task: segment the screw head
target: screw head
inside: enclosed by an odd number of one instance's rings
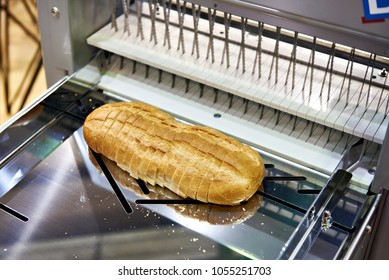
[[[60,16],[60,12],[58,7],[52,7],[51,10],[51,15],[54,17],[58,18]]]
[[[380,71],[379,76],[382,77],[387,77],[388,76],[388,72],[386,68],[384,68]]]

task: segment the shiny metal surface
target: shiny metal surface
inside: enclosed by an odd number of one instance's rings
[[[112,96],[68,81],[0,133],[2,156],[0,168],[0,226],[0,259],[208,259],[277,259],[285,245],[302,223],[307,212],[327,178],[278,160],[268,155],[263,155],[267,166],[266,179],[254,198],[245,204],[235,207],[223,207],[207,204],[181,202],[180,198],[162,188],[149,186],[150,194],[144,194],[136,181],[110,161],[103,161],[133,212],[127,213],[114,191],[111,182],[101,171],[101,167],[91,155],[82,135],[82,126],[85,116],[96,107],[104,103],[116,101]],[[367,204],[365,195],[348,188],[333,210],[333,226],[325,232],[320,233],[316,241],[305,254],[306,258],[334,258],[353,232]],[[322,245],[326,247],[325,256],[320,249]]]
[[[0,200],[2,204],[6,205],[28,217],[28,221],[24,222],[4,212],[0,212],[0,221],[4,228],[0,234],[0,255],[1,259],[92,258],[237,258],[247,257],[262,258],[274,258],[274,252],[279,250],[301,216],[297,211],[287,210],[293,218],[286,223],[280,221],[273,221],[273,216],[265,212],[281,207],[272,201],[263,200],[265,213],[255,213],[248,224],[243,223],[235,225],[213,225],[206,221],[202,221],[181,215],[184,205],[177,209],[168,205],[137,205],[133,203],[136,196],[130,190],[125,192],[134,211],[130,215],[125,212],[106,179],[92,163],[85,160],[88,155],[87,147],[77,145],[82,136],[80,129],[38,165]],[[225,219],[231,218],[231,214],[227,212]]]

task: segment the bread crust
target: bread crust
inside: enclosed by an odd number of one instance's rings
[[[190,198],[206,202],[224,205],[236,205],[251,198],[259,187],[264,177],[265,170],[262,158],[257,152],[233,138],[211,128],[184,124],[176,121],[173,117],[150,105],[138,102],[120,102],[101,106],[89,114],[84,124],[83,130],[85,141],[91,149],[114,161],[124,170],[130,173],[132,177],[141,179],[152,185],[158,185],[169,189],[183,198]]]
[[[129,190],[137,196],[145,199],[158,200],[175,200],[178,204],[166,204],[166,206],[175,210],[180,215],[204,222],[214,225],[226,225],[239,224],[249,219],[256,214],[258,210],[261,206],[264,198],[258,194],[254,194],[248,201],[243,204],[230,206],[207,203],[195,203],[191,204],[183,203],[178,203],[181,197],[168,189],[146,184],[149,193],[144,193],[135,179],[131,177],[129,173],[118,167],[116,163],[102,156],[104,163],[118,184],[119,184],[124,188]],[[89,157],[92,163],[101,171],[100,167],[95,158],[90,152]]]

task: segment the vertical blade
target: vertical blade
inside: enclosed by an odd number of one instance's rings
[[[314,69],[315,57],[316,41],[316,37],[313,37],[313,43],[310,55],[305,74],[304,79],[303,87],[302,88],[302,92],[304,93],[307,80],[307,79],[309,75],[309,96],[312,92],[313,79]],[[310,70],[312,71],[309,71]]]
[[[142,1],[140,0],[136,0],[136,4],[137,20],[137,37],[139,37],[140,36],[142,41],[144,38],[143,28],[142,21],[142,6],[143,8]]]
[[[331,91],[332,82],[333,72],[334,61],[335,55],[336,44],[334,43],[333,43],[331,53],[331,58],[330,69],[330,73],[328,89],[327,98],[327,103],[330,99]]]
[[[116,19],[116,0],[110,0],[111,16],[111,27],[115,29],[115,31],[118,31],[118,27]]]
[[[355,48],[352,48],[351,53],[351,61],[349,77],[347,90],[346,101],[346,106],[348,105],[349,101],[350,92],[352,76],[353,72],[354,59],[355,55]]]
[[[297,49],[298,37],[298,32],[295,32],[294,35],[294,41],[290,59],[285,82],[285,84],[286,86],[289,80],[290,71],[292,68],[292,88],[293,90],[295,86],[296,64]]]
[[[376,54],[374,54],[373,57],[372,68],[370,77],[368,90],[367,95],[365,107],[365,109],[367,109],[369,105],[369,101],[371,90],[371,86],[374,74],[373,75],[374,71],[373,70],[375,65],[376,59]]]
[[[276,41],[274,49],[273,54],[271,65],[269,73],[268,80],[272,79],[271,78],[274,66],[274,64],[276,69],[275,78],[275,83],[279,82],[278,81],[278,74],[279,56],[279,49],[280,33],[281,29],[280,27],[276,27]]]
[[[241,17],[241,38],[240,47],[236,69],[239,69],[240,61],[242,61],[242,73],[244,73],[246,69],[245,68],[245,59],[246,61],[245,52],[245,35],[246,29],[247,19]]]
[[[258,21],[258,40],[255,57],[253,67],[252,74],[254,75],[257,64],[258,66],[258,79],[262,78],[261,77],[262,71],[261,67],[262,65],[262,41],[263,25],[264,24]]]
[[[180,0],[177,0],[177,9],[179,25],[179,36],[177,50],[180,50],[181,48],[183,55],[185,52],[184,33],[183,34],[184,24],[184,16],[186,12],[186,2],[185,0],[181,8]]]
[[[231,21],[231,14],[229,14],[225,12],[224,15],[224,25],[225,29],[224,34],[225,34],[224,43],[224,48],[223,48],[221,64],[225,63],[224,62],[224,57],[226,60],[226,67],[229,68],[230,66],[230,60],[229,41],[229,29]]]
[[[164,20],[165,26],[164,41],[163,46],[166,46],[167,43],[168,47],[169,51],[171,48],[170,32],[169,25],[171,7],[172,3],[171,0],[163,0],[162,2],[163,8]]]
[[[216,14],[216,9],[213,9],[213,13],[211,9],[212,8],[208,8],[208,12],[209,28],[209,39],[207,53],[206,59],[209,59],[209,55],[211,54],[211,61],[213,64],[215,60],[214,51],[214,26]]]
[[[348,91],[349,93],[349,88],[351,80],[352,69],[353,63],[352,65],[354,54],[355,49],[352,49],[351,51],[349,60],[348,60],[345,72],[343,76],[343,78],[341,86],[340,94],[339,94],[337,102],[339,102],[343,94],[343,90],[345,82],[346,79],[348,75],[347,75],[349,71],[349,67],[351,70],[350,69],[349,82]],[[347,95],[347,100],[348,98],[348,93]],[[350,66],[351,63],[351,68]],[[348,100],[347,101],[348,103]]]
[[[157,43],[157,38],[156,27],[155,23],[156,11],[157,9],[155,4],[153,5],[152,1],[149,1],[148,3],[150,16],[151,22],[150,40],[150,42],[154,40],[154,45],[158,44]]]
[[[324,75],[322,84],[320,93],[320,97],[322,98],[324,89],[326,83],[328,72],[331,71],[330,75],[332,72],[332,68],[330,71],[330,66],[333,65],[333,61],[335,52],[335,43],[332,43],[332,45],[329,57],[328,58],[326,67]],[[326,98],[329,98],[329,95],[332,82],[331,77],[329,78],[328,85],[329,90],[328,93],[328,97]]]
[[[128,22],[129,14],[129,9],[128,11],[129,4],[129,0],[122,0],[122,4],[124,13],[124,33],[127,32],[129,36],[130,35],[129,20]]]
[[[192,12],[194,31],[194,35],[192,49],[192,55],[194,55],[195,50],[197,59],[199,59],[200,55],[199,47],[198,32],[198,26],[201,9],[201,5],[200,4],[196,10],[196,5],[192,3]]]
[[[370,66],[373,54],[371,53],[369,58],[369,62],[367,66],[366,65],[366,70],[364,76],[363,82],[359,93],[358,99],[357,106],[359,106],[363,97],[363,92],[364,92],[363,90],[367,76]]]

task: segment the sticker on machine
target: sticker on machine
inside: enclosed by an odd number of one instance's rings
[[[361,20],[365,23],[376,22],[381,22],[385,21],[386,18],[389,18],[389,0],[363,0],[364,16]]]

